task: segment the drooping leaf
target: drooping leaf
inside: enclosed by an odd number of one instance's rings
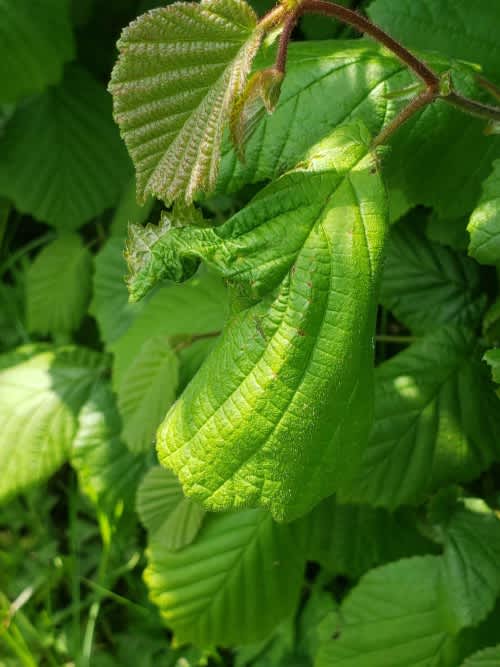
[[[102,339],[108,347],[127,331],[137,315],[142,311],[147,303],[133,304],[128,303],[128,294],[125,281],[126,267],[124,256],[125,238],[117,236],[109,239],[95,257],[95,267],[93,281],[93,296],[90,306],[90,311],[97,320]]]
[[[278,520],[296,518],[332,493],[342,480],[352,475],[371,426],[373,330],[379,273],[386,230],[386,204],[383,188],[368,147],[371,139],[360,125],[344,126],[314,148],[298,167],[260,192],[249,205],[224,224],[214,228],[187,227],[168,231],[152,248],[152,261],[136,269],[129,282],[133,295],[140,296],[161,277],[180,280],[190,276],[201,257],[232,285],[233,315],[209,357],[157,432],[160,461],[178,475],[186,494],[202,502],[207,509],[220,510],[252,505],[267,506]]]
[[[347,597],[342,605],[340,615],[342,622],[338,631],[339,636],[326,642],[320,647],[315,667],[404,667],[456,667],[458,658],[455,639],[448,629],[439,605],[438,591],[440,568],[440,557],[428,556],[407,559],[375,569],[366,574]]]
[[[475,0],[474,4],[465,0],[421,0],[417,3],[410,0],[399,0],[396,4],[391,0],[375,0],[370,6],[368,12],[371,19],[387,30],[409,48],[425,51],[435,51],[452,58],[482,65],[487,72],[498,78],[500,66],[500,47],[496,28],[498,23],[498,6],[488,0]]]
[[[201,3],[177,3],[148,12],[140,17],[125,29],[118,43],[120,57],[113,71],[110,89],[114,98],[115,117],[136,167],[139,199],[150,193],[168,202],[182,196],[189,202],[199,190],[209,191],[213,188],[217,174],[223,129],[229,118],[233,102],[243,89],[253,59],[261,41],[261,31],[256,28],[256,15],[244,0],[202,0]]]
[[[500,569],[497,565],[500,561],[500,519],[482,500],[469,498],[458,502],[443,523],[439,525],[444,551],[441,567],[440,584],[441,607],[446,616],[449,626],[457,633],[465,627],[478,625],[491,612],[500,593]]]
[[[500,645],[486,649],[471,656],[463,663],[462,667],[497,667],[500,663]]]
[[[124,334],[110,345],[114,354],[113,381],[115,388],[119,388],[125,373],[132,363],[145,342],[154,336],[181,337],[186,342],[179,346],[184,349],[178,351],[180,356],[201,345],[206,347],[206,341],[201,340],[192,346],[187,345],[190,336],[202,336],[220,331],[223,325],[227,308],[226,291],[220,278],[201,272],[184,286],[170,285],[158,290],[143,307],[143,303],[126,305],[126,310],[134,311],[138,306],[141,310]],[[126,295],[123,291],[124,285],[120,285],[121,298],[125,304]],[[106,312],[104,300],[103,302],[103,316]],[[111,275],[109,285],[112,286]]]
[[[168,626],[173,630],[178,642],[190,642],[200,646],[217,644],[229,645],[253,642],[267,637],[278,623],[287,615],[297,602],[305,563],[305,550],[303,530],[293,525],[277,525],[264,510],[245,510],[240,512],[207,517],[194,543],[175,553],[165,549],[161,531],[151,537],[148,550],[149,565],[145,572],[145,579],[151,594]]]
[[[69,11],[68,0],[1,0],[0,5],[0,104],[14,103],[24,96],[40,93],[49,85],[57,83],[62,76],[64,63],[72,59],[74,52],[74,46]]]
[[[465,328],[448,326],[431,333],[379,367],[376,372],[375,422],[369,445],[365,452],[358,479],[347,490],[346,497],[367,503],[391,508],[420,501],[427,493],[447,483],[471,480],[500,456],[500,403],[494,393],[474,332]]]
[[[500,160],[496,160],[493,166],[493,171],[484,183],[482,196],[470,219],[467,229],[470,235],[469,254],[482,264],[500,264]]]
[[[61,229],[74,230],[115,203],[129,174],[129,162],[112,119],[109,99],[105,91],[83,69],[73,66],[67,69],[63,82],[18,109],[9,122],[0,140],[0,192],[14,202],[17,209]]]
[[[68,459],[77,427],[78,412],[88,397],[94,384],[106,368],[102,355],[82,348],[72,347],[53,349],[47,346],[27,346],[0,358],[0,468],[2,472],[0,480],[0,499],[4,500],[34,484],[44,481]]]
[[[179,369],[178,359],[165,337],[152,337],[143,344],[134,360],[127,370],[120,384],[118,394],[118,405],[123,421],[122,437],[132,452],[147,452],[152,450],[156,430],[169,408],[175,400],[178,382]]]
[[[428,240],[417,216],[409,215],[404,221],[392,227],[389,239],[381,287],[380,301],[387,308],[404,324],[416,334],[423,334],[443,324],[466,322],[477,323],[484,307],[479,271],[476,263],[462,254],[440,244]]]
[[[223,192],[238,190],[246,183],[255,183],[274,178],[298,162],[309,147],[341,123],[349,119],[361,119],[374,136],[388,123],[407,102],[396,94],[415,84],[415,79],[412,74],[384,50],[366,41],[347,41],[294,43],[290,45],[286,75],[277,107],[273,115],[264,117],[246,146],[245,163],[241,163],[228,141],[224,148],[217,190]],[[489,173],[493,159],[500,157],[500,136],[489,137],[484,134],[484,121],[469,116],[443,102],[437,102],[420,113],[398,130],[391,140],[391,151],[384,161],[384,175],[390,190],[391,216],[393,220],[417,204],[434,207],[442,218],[455,219],[468,215],[478,200],[482,183]],[[428,55],[427,60],[438,72],[451,71],[457,87],[463,94],[475,97],[480,96],[474,73],[467,67]],[[272,66],[274,52],[257,59],[256,69]]]
[[[134,507],[135,492],[146,467],[146,458],[142,455],[133,455],[121,439],[121,421],[112,392],[107,383],[99,382],[93,389],[79,416],[78,426],[71,453],[71,463],[78,473],[79,485],[82,490],[98,508],[112,519],[118,518],[125,509],[131,511]]]
[[[417,519],[414,511],[406,508],[393,513],[366,505],[355,505],[341,504],[333,497],[325,500],[319,505],[304,519],[308,522],[310,530],[308,558],[319,562],[328,572],[356,579],[372,568],[401,558],[419,554],[432,553],[435,549],[431,541],[424,538],[417,528]]]
[[[91,294],[92,256],[79,235],[74,233],[68,233],[61,236],[44,247],[28,270],[26,285],[27,318],[29,330],[45,334],[69,333],[77,329],[87,309]]]
[[[146,474],[139,488],[137,498],[137,511],[142,522],[152,538],[159,534],[165,549],[175,551],[191,544],[196,537],[202,524],[205,514],[202,508],[191,500],[184,497],[181,486],[173,473],[157,465]]]

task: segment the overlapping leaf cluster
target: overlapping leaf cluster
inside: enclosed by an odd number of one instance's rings
[[[437,101],[392,136],[390,150],[371,150],[372,138],[396,116],[414,90],[414,79],[399,60],[367,40],[301,41],[290,45],[286,77],[274,70],[273,24],[259,24],[254,9],[243,0],[213,0],[169,4],[132,1],[110,85],[115,117],[131,159],[130,163],[113,122],[110,98],[83,40],[103,18],[92,2],[78,8],[63,0],[44,2],[0,2],[0,102],[0,269],[2,273],[0,323],[0,500],[3,505],[36,486],[67,479],[69,463],[98,520],[105,555],[96,569],[90,618],[83,640],[84,664],[124,665],[140,655],[152,665],[154,650],[144,650],[144,637],[165,650],[158,664],[208,665],[208,654],[237,667],[489,667],[499,662],[500,582],[500,292],[500,138],[484,132],[484,123]],[[367,13],[467,93],[486,100],[495,87],[482,85],[476,66],[493,83],[500,81],[500,54],[494,37],[500,14],[493,3],[372,1]],[[89,642],[103,596],[134,609],[123,593],[140,561],[149,595],[174,641],[148,629],[140,642],[111,640],[104,624],[94,649]],[[74,607],[72,631],[54,650],[67,662],[82,636]],[[0,600],[9,639],[13,603]],[[124,579],[113,578],[104,571],[113,557]],[[31,631],[21,654],[37,645]],[[138,544],[135,562],[126,543]],[[153,612],[136,604],[141,619]],[[146,536],[137,540],[139,520]],[[300,25],[308,36],[312,22]]]

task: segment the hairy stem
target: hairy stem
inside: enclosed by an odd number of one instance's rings
[[[500,122],[500,107],[486,104],[467,98],[454,91],[449,94],[440,98],[454,106],[464,111],[470,115],[491,120],[491,121]]]
[[[292,33],[302,12],[302,7],[300,7],[288,15],[287,16],[283,26],[283,30],[280,36],[275,66],[278,71],[284,74],[285,73],[288,47]]]
[[[395,132],[416,113],[429,104],[436,100],[439,96],[437,92],[428,88],[417,96],[385,127],[381,131],[377,137],[373,140],[373,147],[379,146],[385,143],[392,135]]]

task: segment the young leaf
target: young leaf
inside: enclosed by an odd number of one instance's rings
[[[298,518],[352,475],[371,426],[373,331],[377,290],[387,223],[384,189],[368,147],[370,140],[360,125],[344,126],[314,148],[299,166],[260,192],[249,205],[224,224],[215,228],[187,227],[168,231],[152,248],[152,260],[130,277],[131,295],[140,296],[162,276],[182,281],[192,273],[201,257],[230,282],[237,306],[214,350],[157,432],[160,461],[178,475],[186,494],[202,502],[207,509],[217,510],[260,505],[267,507],[278,520]]]
[[[440,557],[429,556],[407,559],[369,571],[346,598],[341,608],[342,623],[339,630],[339,636],[325,643],[320,647],[315,667],[443,667],[455,667],[457,663],[457,649],[453,635],[449,631],[439,606],[438,590],[440,567]]]
[[[376,372],[375,422],[369,445],[365,452],[358,479],[346,491],[345,498],[391,508],[420,501],[425,494],[447,483],[470,480],[500,457],[500,403],[495,395],[473,331],[448,325],[430,334],[380,366]]]
[[[202,524],[205,513],[201,507],[183,495],[182,489],[176,477],[169,471],[157,465],[146,474],[139,488],[137,496],[137,511],[142,522],[152,538],[159,534],[165,548],[171,551],[176,551],[192,543],[199,531]]]
[[[500,159],[493,163],[493,171],[484,183],[482,196],[470,219],[467,229],[470,235],[469,254],[482,264],[490,264],[494,265],[500,263]]]
[[[333,497],[325,500],[312,511],[305,519],[310,527],[308,558],[319,562],[327,571],[356,579],[372,568],[394,560],[419,554],[432,553],[435,549],[432,543],[420,534],[417,527],[417,519],[414,511],[406,508],[393,513],[366,505],[342,505]]]
[[[148,552],[149,565],[144,574],[153,601],[159,606],[163,618],[173,631],[179,643],[190,642],[198,646],[247,643],[266,638],[280,621],[291,612],[298,599],[305,562],[303,529],[292,525],[279,525],[273,522],[269,514],[261,510],[246,510],[241,512],[207,517],[203,526],[194,543],[177,552],[170,552],[164,548],[163,531],[150,536]]]
[[[122,437],[132,452],[147,452],[152,449],[156,430],[176,396],[179,372],[177,357],[165,337],[153,337],[144,343],[122,379],[118,393],[118,405],[123,421]]]
[[[469,657],[462,665],[462,667],[497,667],[500,663],[500,645],[485,649]]]
[[[0,501],[24,490],[31,485],[45,481],[69,456],[76,431],[79,410],[87,399],[94,384],[106,368],[101,355],[82,348],[72,347],[54,349],[44,346],[27,346],[0,358],[0,468],[2,472],[0,479]]]
[[[177,3],[151,11],[140,17],[125,29],[118,43],[120,57],[113,71],[110,87],[114,100],[115,117],[136,167],[138,196],[142,200],[150,193],[169,203],[181,196],[189,202],[198,191],[213,189],[217,175],[223,129],[230,116],[232,104],[243,88],[254,57],[259,47],[262,35],[257,26],[256,15],[244,0],[202,0],[201,3]]]
[[[92,255],[84,245],[79,234],[69,233],[63,235],[43,248],[30,267],[27,274],[26,289],[27,317],[29,330],[44,334],[69,333],[77,329],[87,309],[91,293]]]
[[[383,305],[394,313],[396,317],[416,334],[421,334],[435,330],[437,326],[455,322],[477,324],[484,309],[484,297],[481,292],[480,277],[477,264],[462,254],[440,244],[427,240],[417,215],[410,214],[403,222],[391,227],[381,286],[380,300]]]
[[[109,100],[104,90],[81,68],[73,66],[67,69],[65,77],[59,86],[53,88],[19,108],[11,119],[0,139],[0,192],[15,203],[17,209],[61,229],[74,230],[115,203],[129,173],[129,162],[112,119]]]
[[[49,85],[57,83],[62,76],[64,63],[72,59],[74,52],[74,45],[69,11],[68,0],[1,0],[0,5],[0,105],[17,102],[21,97],[42,92]]]
[[[500,570],[498,566],[500,559],[500,519],[481,499],[465,499],[455,507],[445,524],[440,526],[443,536],[444,552],[442,560],[440,580],[441,607],[446,615],[447,621],[455,633],[468,626],[476,626],[491,612],[500,593]]]
[[[100,510],[104,512],[111,518],[117,518],[125,509],[133,510],[135,491],[146,467],[146,458],[142,455],[133,455],[120,438],[121,421],[111,389],[107,383],[99,382],[94,387],[78,418],[78,427],[71,453],[71,464],[78,473],[79,485],[82,490]]]

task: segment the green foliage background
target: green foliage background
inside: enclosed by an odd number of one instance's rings
[[[152,193],[170,203],[182,189],[192,199],[200,184],[190,179],[188,158],[175,188],[142,147],[148,139],[169,155],[171,171],[180,168],[155,106],[137,121],[145,90],[127,87],[140,72],[132,58],[114,72],[111,90],[123,95],[114,112],[139,173],[137,204],[135,171],[113,116],[109,84],[121,30],[143,12],[166,3],[147,0],[0,0],[0,666],[154,667],[492,667],[500,664],[500,136],[484,133],[484,123],[437,101],[397,132],[374,166],[366,156],[369,141],[404,105],[414,80],[404,66],[384,49],[336,23],[309,16],[302,18],[290,47],[288,69],[276,110],[260,119],[240,161],[226,133],[212,138],[222,155],[218,174],[203,165],[201,181],[215,190],[197,201],[197,213],[161,206]],[[499,7],[490,0],[378,0],[344,3],[365,12],[441,72],[449,72],[461,92],[492,102],[477,73],[500,85]],[[327,308],[343,314],[342,326],[325,336],[323,323],[309,340],[300,329],[309,310],[295,307],[299,344],[330,355],[342,386],[329,402],[324,397],[331,367],[305,365],[291,344],[276,355],[310,404],[293,405],[270,384],[261,404],[239,398],[240,430],[234,430],[221,395],[234,382],[260,383],[253,370],[227,362],[250,340],[249,354],[268,354],[268,338],[280,324],[284,302],[294,305],[317,257],[333,256],[339,284]],[[246,65],[241,49],[254,50],[251,12],[241,5],[237,32],[222,63],[212,36],[195,82],[225,91],[229,74]],[[355,210],[369,236],[364,245],[341,247],[347,210]],[[160,223],[137,232],[129,285],[138,302],[129,302],[124,251],[129,224]],[[199,425],[204,403],[217,407],[216,431],[224,434],[224,450],[207,449],[196,437],[214,442],[211,426]],[[284,427],[272,440],[259,418],[269,404],[282,411]],[[298,442],[324,445],[340,421],[343,425],[326,463]],[[310,241],[320,216],[332,233],[334,252]],[[193,129],[227,117],[222,102],[211,115],[194,115]],[[253,69],[272,65],[276,46],[264,45]],[[307,409],[321,413],[321,429],[310,436]],[[153,441],[166,413],[170,416],[158,433],[160,458],[180,476],[158,465]],[[310,303],[329,291],[312,277]],[[139,65],[153,75],[158,59],[141,57]],[[358,462],[342,443],[362,441]],[[167,53],[169,72],[187,76]],[[272,5],[256,0],[252,6],[260,16]],[[234,20],[236,0],[224,0]],[[372,377],[372,329],[376,367]],[[347,384],[352,402],[342,403]],[[186,104],[163,111],[176,115]],[[227,471],[243,468],[240,479]],[[227,75],[226,60],[237,59]]]

